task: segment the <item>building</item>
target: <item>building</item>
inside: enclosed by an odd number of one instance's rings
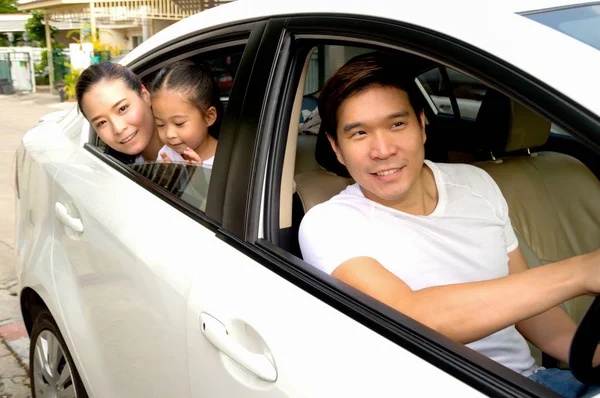
[[[154,34],[177,21],[204,10],[234,0],[109,0],[97,1],[67,0],[23,0],[16,5],[19,11],[44,10],[47,22],[52,25],[63,23],[80,25],[84,38],[88,32],[91,40],[99,39],[104,43],[112,46],[121,52],[133,49],[142,42]],[[45,33],[49,38],[49,29]],[[50,47],[50,40],[46,40]]]

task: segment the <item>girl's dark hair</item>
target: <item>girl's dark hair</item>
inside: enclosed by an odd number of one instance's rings
[[[96,84],[102,81],[122,80],[126,86],[141,96],[142,90],[142,84],[140,78],[125,66],[110,62],[101,62],[103,63],[92,64],[82,72],[77,81],[75,89],[78,107],[80,112],[85,116],[85,114],[82,109],[82,104],[83,96]]]
[[[342,103],[348,98],[363,91],[371,86],[392,87],[406,91],[411,106],[418,118],[423,108],[420,92],[412,79],[406,73],[405,69],[400,61],[392,55],[380,52],[373,52],[356,56],[350,60],[335,73],[325,84],[319,96],[318,106],[322,124],[322,129],[337,142],[337,112]]]
[[[218,113],[215,122],[208,129],[209,134],[218,140],[218,137],[224,108],[220,100],[218,86],[212,70],[210,66],[205,64],[196,64],[190,61],[179,61],[161,69],[155,78],[152,84],[152,92],[155,93],[163,89],[174,90],[184,93],[190,102],[199,110],[204,114],[213,105]]]

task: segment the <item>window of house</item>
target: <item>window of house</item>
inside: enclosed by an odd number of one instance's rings
[[[131,36],[132,45],[132,49],[136,48],[138,46],[142,43],[143,39],[144,38],[140,35],[133,35],[135,36]]]

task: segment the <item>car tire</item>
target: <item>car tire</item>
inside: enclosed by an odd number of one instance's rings
[[[33,398],[40,398],[50,396],[71,396],[77,398],[87,398],[88,396],[63,338],[56,323],[48,310],[42,309],[36,316],[32,329],[29,359],[30,359],[31,388]],[[55,355],[50,354],[55,351]]]

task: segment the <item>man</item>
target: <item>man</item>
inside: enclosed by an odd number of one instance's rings
[[[453,339],[461,342],[504,365],[537,381],[550,373],[536,367],[525,339],[559,360],[568,361],[569,349],[576,327],[568,315],[557,305],[577,295],[600,293],[600,251],[529,270],[519,247],[509,219],[508,207],[498,187],[488,174],[472,165],[436,164],[424,159],[425,119],[419,93],[413,81],[403,78],[401,66],[388,56],[378,53],[370,53],[353,58],[327,81],[320,94],[319,112],[331,146],[356,183],[328,201],[311,209],[302,220],[299,237],[303,256],[306,261],[348,284]],[[567,371],[566,376],[575,395],[593,391],[580,383]]]

